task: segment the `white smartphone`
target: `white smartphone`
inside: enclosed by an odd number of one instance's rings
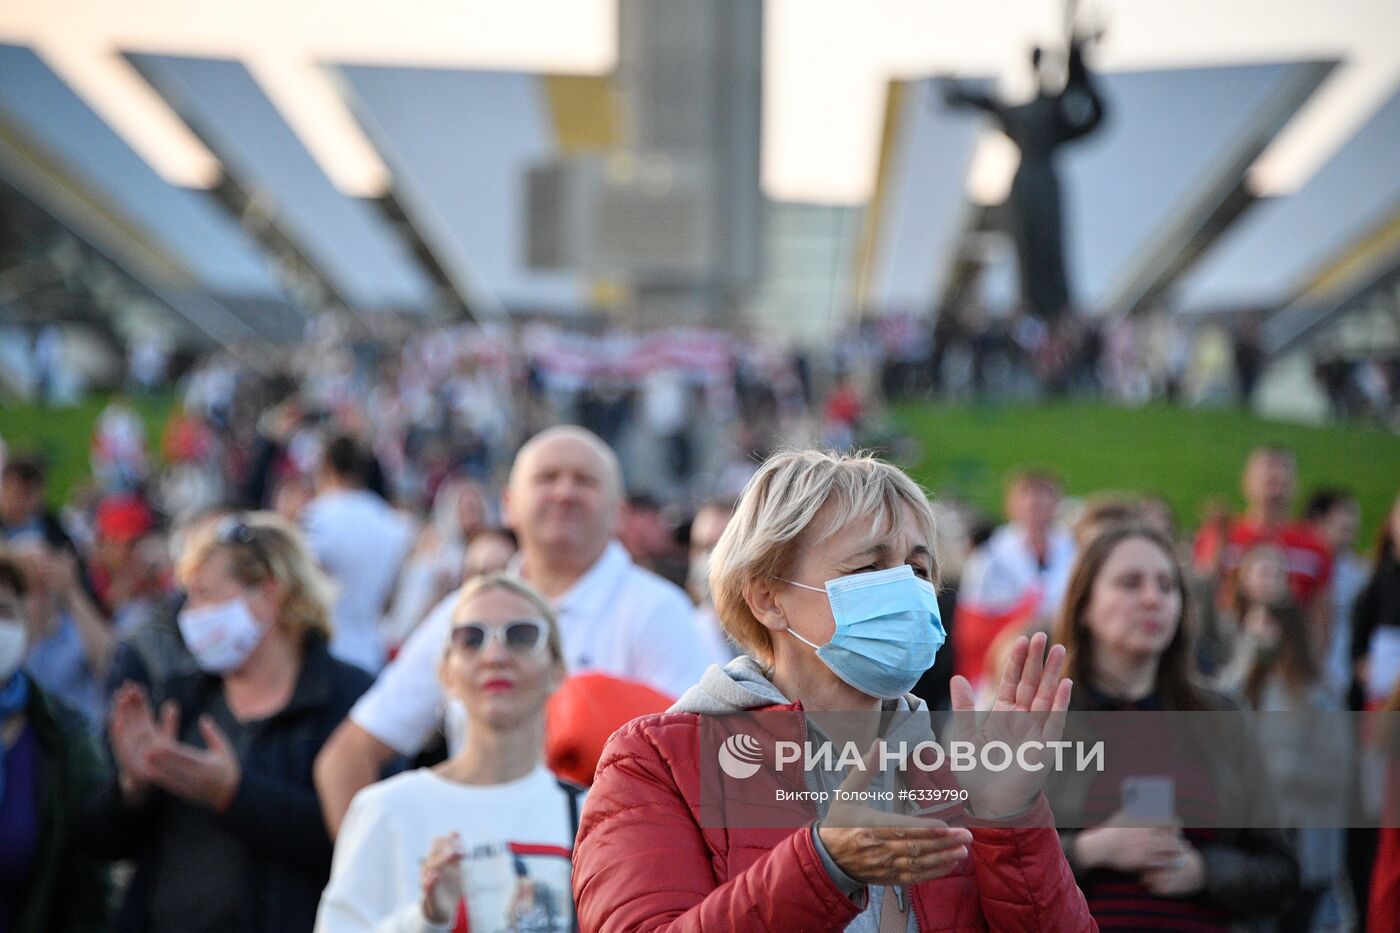
[[[1174,780],[1171,776],[1130,776],[1122,780],[1120,790],[1122,812],[1135,823],[1150,824],[1170,822],[1175,817]]]

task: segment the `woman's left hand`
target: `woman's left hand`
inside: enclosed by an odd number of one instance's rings
[[[168,792],[189,802],[222,812],[232,803],[241,779],[241,769],[237,758],[223,733],[208,716],[200,716],[199,727],[207,746],[200,748],[179,742],[171,736],[146,752],[153,782]]]
[[[1061,739],[1072,688],[1071,680],[1061,678],[1066,653],[1063,645],[1052,646],[1046,655],[1047,635],[1038,632],[1028,640],[1023,636],[1016,641],[1006,664],[991,715],[982,716],[975,710],[972,686],[964,676],[954,676],[950,687],[954,738],[972,743],[976,751],[976,767],[958,773],[958,779],[968,794],[970,809],[976,817],[991,818],[1009,815],[1027,807],[1040,791],[1046,779],[1045,744]],[[1011,766],[997,771],[983,767],[982,752],[989,742],[1001,742],[1008,746],[1013,757]],[[1039,770],[1019,766],[1022,762],[1043,764]],[[1040,743],[1034,750],[1021,754],[1026,743]]]
[[[1150,893],[1160,897],[1189,897],[1198,893],[1205,887],[1205,864],[1200,852],[1188,844],[1186,853],[1173,865],[1145,872],[1140,875],[1139,880]]]

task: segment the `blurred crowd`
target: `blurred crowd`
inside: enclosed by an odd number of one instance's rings
[[[1065,389],[1090,382],[1126,396],[1174,391],[1186,373],[1145,367],[1134,339],[1113,331],[1061,353],[1052,334],[925,334],[914,321],[855,329],[827,362],[698,329],[634,337],[534,325],[514,334],[468,325],[364,335],[327,320],[282,358],[258,367],[223,352],[198,362],[181,381],[178,409],[156,438],[125,399],[107,405],[91,439],[92,482],[54,510],[44,461],[11,448],[0,477],[0,930],[570,929],[569,857],[583,797],[610,733],[633,717],[666,709],[706,673],[745,651],[714,605],[709,560],[750,477],[779,445],[848,448],[881,436],[877,399],[935,391],[958,393],[1026,366]],[[934,709],[947,709],[956,672],[988,703],[1019,636],[1038,631],[1072,643],[1080,610],[1111,630],[1113,612],[1170,616],[1173,675],[1252,709],[1363,710],[1397,705],[1400,673],[1400,499],[1383,518],[1377,545],[1357,541],[1362,515],[1346,489],[1299,490],[1292,452],[1261,447],[1242,466],[1243,514],[1221,511],[1186,529],[1164,499],[1112,493],[1066,499],[1063,476],[1029,468],[1009,478],[1002,523],[955,501],[936,502],[940,609],[949,640],[912,692]],[[1271,867],[1228,913],[1215,899],[1191,917],[1204,930],[1247,919],[1291,930],[1356,929],[1367,914],[1394,919],[1400,866],[1395,839],[1318,828],[1281,841],[1234,840],[1247,869],[1268,848]],[[1125,850],[1149,842],[1184,859],[1205,837],[1123,838],[1086,832],[1066,850],[1102,928],[1115,929],[1109,883],[1147,872]],[[1105,708],[1171,708],[1195,687],[1126,694],[1085,677],[1074,688]],[[1152,569],[1114,570],[1124,527],[1171,549]],[[1211,886],[1147,873],[1133,897],[1193,897]],[[1307,747],[1270,759],[1278,783],[1307,795]],[[1164,578],[1146,611],[1123,603],[1143,573]],[[1187,598],[1166,614],[1174,589]]]
[[[895,315],[873,318],[843,334],[838,346],[842,361],[871,360],[879,373],[878,391],[886,399],[1004,400],[1055,397],[1105,398],[1130,405],[1159,400],[1185,405],[1252,405],[1268,363],[1260,318],[1184,320],[1181,315],[1163,314],[1109,320],[1081,317],[1068,318],[1051,326],[1029,315],[998,317],[969,314],[940,316],[932,326],[925,317]],[[1400,358],[1318,351],[1311,375],[1332,419],[1372,421],[1393,428],[1400,399]]]

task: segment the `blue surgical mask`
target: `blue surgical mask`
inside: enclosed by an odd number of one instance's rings
[[[789,633],[817,651],[817,656],[844,682],[872,698],[895,699],[909,692],[932,663],[946,637],[933,584],[915,576],[913,568],[906,564],[886,570],[854,574],[827,581],[824,589],[789,580],[783,582],[829,595],[836,630],[827,645],[817,646],[789,628]]]

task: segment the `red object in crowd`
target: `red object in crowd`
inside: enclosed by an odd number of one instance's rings
[[[628,721],[641,716],[665,711],[673,704],[674,699],[644,684],[596,672],[590,672],[568,677],[549,701],[546,712],[546,759],[548,767],[557,775],[582,786],[590,785],[606,742],[613,733]]]
[[[862,414],[862,407],[859,399],[855,392],[848,387],[843,386],[835,390],[828,396],[825,406],[825,415],[827,420],[853,427],[860,419]]]
[[[1330,583],[1332,571],[1332,554],[1325,541],[1305,523],[1293,522],[1269,528],[1253,525],[1241,517],[1231,520],[1227,531],[1222,566],[1226,580],[1231,580],[1245,553],[1259,545],[1273,545],[1283,551],[1287,563],[1290,588],[1295,599],[1305,606]],[[1198,567],[1209,566],[1214,560],[1221,545],[1217,529],[1207,525],[1197,536],[1194,546],[1194,561]],[[1233,592],[1233,587],[1226,586],[1226,591]]]
[[[1385,801],[1376,857],[1371,875],[1369,901],[1367,908],[1367,930],[1393,929],[1400,912],[1400,763],[1392,763],[1387,772]]]
[[[1033,588],[1018,602],[1009,609],[998,611],[987,610],[961,601],[957,604],[952,632],[955,672],[967,678],[974,686],[978,685],[984,674],[987,655],[999,636],[1009,628],[1031,622],[1041,599],[1040,590]]]
[[[125,543],[141,537],[151,531],[155,525],[155,517],[148,505],[139,497],[133,494],[122,494],[104,498],[97,508],[95,523],[97,535],[100,539],[120,543]]]
[[[168,423],[164,438],[164,451],[167,459],[172,463],[185,463],[198,462],[208,455],[211,443],[209,430],[201,420],[182,412],[177,412]]]

